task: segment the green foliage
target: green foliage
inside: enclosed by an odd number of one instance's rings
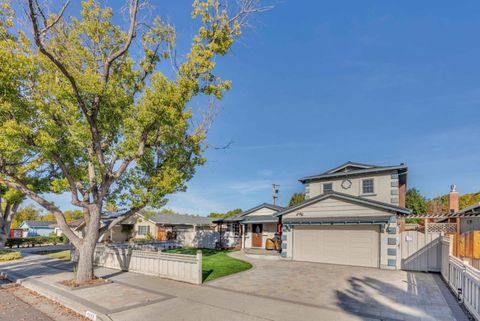
[[[177,66],[173,76],[169,77],[162,72],[165,68],[162,63],[171,68],[170,53],[175,50],[176,36],[174,27],[157,17],[146,27],[135,31],[136,43],[130,47],[128,33],[113,21],[120,21],[111,8],[96,0],[83,0],[80,16],[47,17],[47,24],[55,22],[55,26],[34,38],[24,35],[22,21],[6,3],[0,12],[0,155],[3,164],[0,179],[9,184],[21,182],[23,190],[33,189],[31,181],[41,185],[43,191],[50,193],[70,192],[74,195],[86,196],[83,201],[90,202],[90,195],[112,208],[127,207],[141,208],[147,205],[158,208],[166,203],[166,195],[185,190],[185,183],[194,175],[196,167],[205,163],[202,153],[206,147],[204,143],[208,121],[201,121],[189,106],[195,97],[202,96],[220,99],[231,86],[230,81],[221,79],[215,72],[217,56],[226,56],[239,33],[247,11],[241,11],[238,15],[230,16],[227,9],[216,0],[194,1],[192,17],[198,21],[198,29],[184,60],[173,64]],[[30,15],[35,19],[41,17],[38,11]],[[37,10],[36,1],[32,1],[32,10]],[[33,20],[42,29],[43,21]],[[121,164],[127,165],[120,171]]]
[[[4,261],[8,261],[20,259],[22,258],[22,254],[20,252],[11,250],[1,249],[0,252],[0,262]]]
[[[305,199],[305,195],[306,194],[297,192],[293,194],[289,202],[288,206],[290,207],[298,204],[304,201]]]
[[[240,214],[243,212],[242,209],[238,208],[226,212],[224,213],[215,213],[213,212],[208,215],[208,217],[215,218],[223,218],[232,217]]]
[[[146,234],[144,238],[145,241],[149,242],[154,240],[154,239],[153,235],[149,232],[147,233]]]
[[[427,203],[427,209],[428,213],[449,213],[449,196],[450,195],[447,194],[434,198]],[[460,195],[459,200],[459,205],[460,209],[463,209],[480,202],[480,191],[475,193],[469,193]]]
[[[13,218],[11,226],[11,228],[17,228],[26,220],[41,220],[42,216],[41,217],[41,213],[39,210],[32,206],[28,206],[20,209]]]
[[[61,237],[50,235],[52,236],[39,236],[35,237],[17,238],[8,238],[5,244],[6,247],[10,247],[11,248],[15,246],[18,248],[18,247],[23,246],[30,247],[34,247],[37,245],[53,244],[57,244],[63,242],[63,237]]]
[[[419,190],[415,188],[410,188],[406,193],[406,208],[411,209],[413,214],[425,214],[427,211],[427,199],[421,194]]]

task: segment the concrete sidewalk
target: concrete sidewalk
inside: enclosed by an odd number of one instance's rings
[[[98,320],[203,320],[208,321],[225,320],[240,321],[275,320],[285,321],[296,320],[368,320],[328,306],[311,306],[277,300],[259,296],[206,286],[200,286],[132,273],[102,268],[96,270],[96,275],[112,281],[103,285],[71,290],[57,282],[73,278],[71,262],[64,262],[38,255],[31,255],[23,260],[0,264],[0,271],[6,274],[11,280],[16,281],[28,288],[44,295],[83,315],[88,311],[95,314]]]

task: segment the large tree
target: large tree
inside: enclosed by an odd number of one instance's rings
[[[413,214],[425,214],[427,210],[427,198],[422,195],[419,190],[415,188],[412,188],[407,190],[406,195],[406,208],[411,209]]]
[[[5,243],[10,234],[10,229],[15,216],[24,197],[19,191],[5,187],[0,186],[0,248],[5,246]]]
[[[17,21],[7,4],[0,9],[0,84],[2,90],[0,100],[0,184],[19,191],[53,214],[59,226],[80,253],[75,281],[81,283],[93,278],[93,255],[95,246],[101,233],[148,205],[159,208],[166,203],[165,195],[185,189],[185,182],[191,178],[197,166],[206,162],[202,156],[208,121],[202,120],[188,106],[194,97],[201,95],[220,99],[231,84],[215,75],[216,57],[227,54],[250,13],[259,11],[255,0],[240,0],[237,8],[229,8],[218,0],[194,0],[192,14],[198,28],[188,52],[180,62],[175,57],[175,29],[158,17],[150,21],[140,21],[138,12],[142,7],[141,0],[128,0],[128,21],[125,27],[113,23],[113,10],[94,0],[83,0],[80,15],[68,17],[68,1],[56,13],[48,13],[48,7],[37,0],[28,0],[25,8],[31,25],[31,36],[23,34],[21,21],[12,29]],[[70,194],[72,204],[82,209],[86,223],[84,238],[77,236],[70,228],[61,209],[24,182],[29,178],[42,179],[49,181],[47,192]],[[100,217],[107,202],[127,210],[108,226],[100,227]],[[173,77],[163,73],[166,67],[174,69]]]

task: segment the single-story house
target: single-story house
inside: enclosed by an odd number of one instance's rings
[[[78,219],[70,221],[67,222],[68,226],[74,230],[75,231],[78,227],[82,225],[84,221],[83,219]],[[62,236],[64,234],[56,222],[55,223],[50,225],[51,228],[53,228],[53,232],[58,236]]]
[[[263,204],[243,213],[239,216],[215,221],[222,226],[226,226],[226,232],[234,231],[233,235],[240,235],[239,247],[246,249],[253,247],[265,248],[263,231],[269,225],[269,230],[275,234],[275,225],[281,234],[282,244],[281,257],[292,260],[393,269],[399,269],[401,264],[399,234],[404,226],[405,218],[411,211],[405,208],[407,173],[408,168],[403,164],[388,166],[379,166],[352,162],[348,162],[319,174],[303,177],[298,180],[304,185],[306,199],[301,203],[288,208],[274,207]],[[222,241],[234,244],[235,238],[222,236]]]
[[[50,226],[56,223],[55,222],[49,221],[43,221],[25,220],[27,221],[23,221],[19,228],[23,230],[22,237],[48,236],[52,233],[54,232],[54,228]]]
[[[213,222],[219,225],[220,239],[220,246],[226,248],[240,248],[247,249],[256,248],[265,249],[267,239],[272,239],[281,233],[281,228],[278,217],[274,215],[285,208],[276,205],[263,203],[236,216],[222,219],[217,219]]]
[[[139,212],[134,215],[120,224],[122,230],[129,231],[127,238],[142,239],[149,237],[158,241],[174,240],[179,241],[182,246],[191,247],[214,248],[218,240],[218,233],[212,218],[192,215],[180,214],[172,214]]]

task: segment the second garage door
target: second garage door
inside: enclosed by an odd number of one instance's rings
[[[293,260],[350,265],[372,267],[379,267],[379,225],[337,226],[304,226],[296,225],[293,230]]]

